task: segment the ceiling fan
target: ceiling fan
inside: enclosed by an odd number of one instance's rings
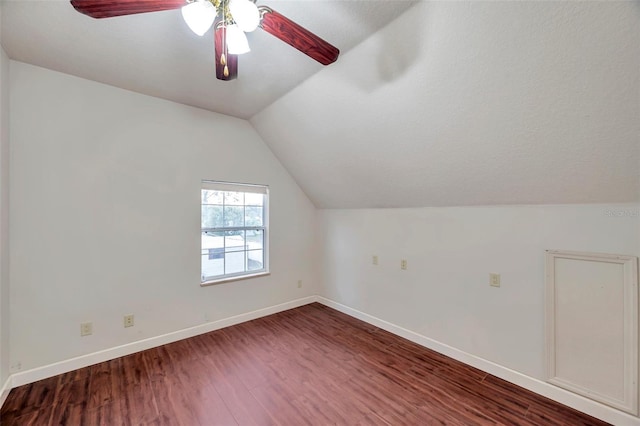
[[[255,6],[255,0],[81,0],[71,0],[71,4],[79,12],[94,18],[103,18],[176,9],[181,8],[183,17],[192,31],[201,37],[214,25],[214,35],[216,74],[217,79],[228,81],[237,78],[238,66],[238,55],[250,51],[245,33],[252,31],[259,27],[300,51],[323,65],[328,65],[335,62],[340,52],[337,48],[298,24],[266,6]]]

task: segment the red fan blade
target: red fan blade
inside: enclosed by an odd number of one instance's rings
[[[216,73],[217,79],[227,81],[232,80],[237,78],[238,66],[238,55],[228,54],[225,43],[226,28],[220,24],[215,30],[215,51]],[[221,57],[224,53],[227,69],[227,75],[225,75],[225,65],[221,62]]]
[[[338,59],[339,49],[324,40],[311,32],[275,11],[265,6],[260,6],[259,9],[261,13],[262,17],[261,25],[262,29],[278,38],[324,65],[329,65]]]
[[[187,4],[185,0],[92,0],[70,0],[73,7],[79,12],[94,18],[105,18],[126,15],[159,11],[177,9]]]

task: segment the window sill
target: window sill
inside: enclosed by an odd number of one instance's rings
[[[248,279],[270,275],[270,271],[263,271],[257,273],[237,276],[224,278],[216,280],[201,282],[200,286],[203,287],[219,284],[235,281],[243,280]]]

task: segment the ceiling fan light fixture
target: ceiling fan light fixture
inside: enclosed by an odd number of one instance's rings
[[[183,18],[191,30],[196,34],[202,37],[212,26],[217,14],[217,10],[209,0],[199,0],[188,4],[181,9]]]
[[[215,69],[217,79],[227,81],[237,79],[238,69],[238,55],[250,51],[249,44],[245,33],[257,27],[284,42],[323,65],[328,65],[336,61],[340,50],[312,32],[267,6],[255,6],[256,0],[87,0],[70,0],[71,5],[80,13],[96,19],[181,9],[185,22],[197,35],[202,36],[217,22],[214,34]],[[230,7],[232,3],[234,11],[232,15]]]
[[[244,32],[237,26],[237,25],[233,24],[226,27],[226,40],[228,51],[228,53],[236,55],[243,54],[249,52],[250,50],[247,38]]]
[[[240,29],[245,32],[252,32],[257,28],[260,22],[260,13],[255,3],[249,0],[231,0],[229,7],[233,19]]]

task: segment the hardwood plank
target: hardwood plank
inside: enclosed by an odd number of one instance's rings
[[[75,370],[70,372],[64,373],[54,378],[58,378],[58,383],[61,385],[72,382],[78,380],[88,380],[90,375],[91,370],[88,368],[83,368]]]
[[[313,419],[314,424],[331,425],[349,425],[354,423],[355,419],[347,413],[338,411],[330,404],[324,403],[319,405],[316,400],[311,399],[304,395],[300,395],[289,403],[306,419]]]
[[[567,407],[560,406],[549,399],[548,402],[543,403],[535,402],[532,403],[526,417],[529,420],[534,424],[540,425],[540,424],[564,426],[570,424],[588,426],[600,426],[607,425],[607,423],[589,416]]]
[[[239,379],[230,370],[223,365],[225,361],[218,358],[214,359],[206,358],[202,361],[207,365],[210,380],[238,424],[245,426],[260,425],[275,425],[275,422],[253,396]]]
[[[412,342],[402,340],[398,341],[394,344],[387,347],[386,351],[403,358],[413,365],[426,369],[432,373],[445,377],[463,377],[472,378],[478,381],[483,380],[487,375],[487,373],[457,361],[431,350],[422,347]]]
[[[88,411],[100,407],[105,404],[113,402],[115,395],[119,395],[121,390],[120,359],[102,363],[89,367],[90,371],[90,376],[88,390],[88,399],[86,407]]]
[[[153,392],[152,385],[154,382],[148,380],[135,384],[128,385],[123,391],[117,402],[119,404],[122,417],[128,420],[133,425],[145,424],[159,420],[159,412],[156,400]]]
[[[354,421],[353,425],[356,426],[392,426],[374,413],[370,413],[363,416]]]
[[[312,425],[311,419],[305,418],[304,413],[297,407],[291,403],[292,400],[290,396],[286,397],[286,388],[277,383],[272,384],[265,384],[249,390],[253,396],[261,405],[275,422],[280,425],[289,425],[293,426]]]
[[[105,426],[129,424],[128,419],[124,419],[120,408],[120,404],[116,401],[104,404],[99,407],[92,409],[88,409],[85,416],[85,424],[93,426]]]
[[[188,363],[193,360],[201,356],[195,351],[194,351],[192,346],[189,342],[190,339],[186,339],[180,341],[164,345],[164,347],[172,364],[175,365],[179,365],[183,363]]]
[[[169,374],[173,373],[174,367],[166,349],[163,345],[143,352],[142,355],[148,379],[152,381],[165,379],[164,378]],[[129,379],[124,381],[126,384],[135,383],[139,383],[142,378],[142,371],[128,366],[129,370]]]
[[[41,424],[59,425],[74,424],[72,422],[81,422],[86,408],[89,403],[88,395],[90,395],[89,389],[91,377],[91,372],[95,370],[90,367],[56,376],[58,380],[54,400],[50,408],[50,414],[47,424],[43,418],[40,422]]]
[[[84,416],[86,412],[84,402],[76,404],[59,404],[53,407],[50,419],[49,424],[53,426],[76,425],[87,424],[84,420]]]
[[[145,356],[147,352],[153,351],[158,348],[154,348],[149,351],[134,353],[120,358],[121,362],[120,367],[122,376],[122,381],[124,386],[139,384],[149,380],[149,371],[146,363],[147,357]],[[164,358],[168,360],[168,357]]]
[[[225,395],[223,399],[231,411],[234,418],[239,425],[247,426],[254,425],[263,425],[268,426],[277,424],[276,420],[263,407],[247,389],[241,394],[235,393],[235,399],[230,402],[229,397]]]
[[[322,305],[311,304],[238,325],[144,351],[13,389],[0,411],[1,425],[208,425],[241,426],[326,424],[351,425],[427,425],[480,426],[496,424],[532,425],[606,425],[600,421],[500,379]]]
[[[157,402],[160,418],[171,419],[175,424],[184,425],[200,425],[198,418],[198,413],[194,412],[193,408],[189,399],[189,393],[177,377],[171,376],[166,377],[166,378],[152,382],[152,390]]]
[[[399,395],[403,394],[400,387],[387,382],[383,380],[378,383],[365,376],[359,376],[351,379],[342,386],[354,397],[367,406],[367,408],[389,424],[422,424],[429,420],[428,413],[422,412],[417,412],[414,405]],[[419,415],[426,414],[427,418]]]
[[[17,395],[13,398],[8,397],[3,407],[3,412],[7,412],[20,413],[17,415],[24,415],[34,411],[38,411],[51,405],[55,398],[55,394],[58,384],[58,378],[54,377],[38,381],[15,389]]]
[[[184,399],[187,401],[183,406],[189,407],[201,425],[229,425],[227,426],[236,425],[236,421],[210,380],[208,366],[199,359],[194,359],[190,365],[183,365],[179,372],[178,378],[182,386]],[[175,408],[175,399],[172,402]]]
[[[239,346],[235,342],[232,335],[229,339],[230,344],[221,346],[221,355],[226,357],[230,361],[229,365],[233,372],[245,385],[249,390],[269,383],[270,379],[277,380],[271,369],[254,354],[255,350],[260,350],[259,345],[253,344],[246,346]],[[224,334],[228,336],[226,328]],[[234,330],[228,332],[233,335]]]
[[[307,401],[300,401],[304,404],[312,402],[316,405],[318,409],[326,410],[330,416],[339,419],[345,419],[342,421],[337,420],[334,424],[347,424],[356,423],[373,415],[373,412],[364,404],[354,398],[344,398],[343,383],[333,383],[329,381],[322,381],[324,382],[303,383],[303,390],[300,395]],[[377,419],[376,423],[388,424],[377,416],[373,416],[373,420]]]
[[[18,415],[12,412],[3,412],[0,416],[0,424],[5,425],[38,426],[48,424],[51,414],[52,407],[50,406],[39,410],[31,411],[24,414]]]

